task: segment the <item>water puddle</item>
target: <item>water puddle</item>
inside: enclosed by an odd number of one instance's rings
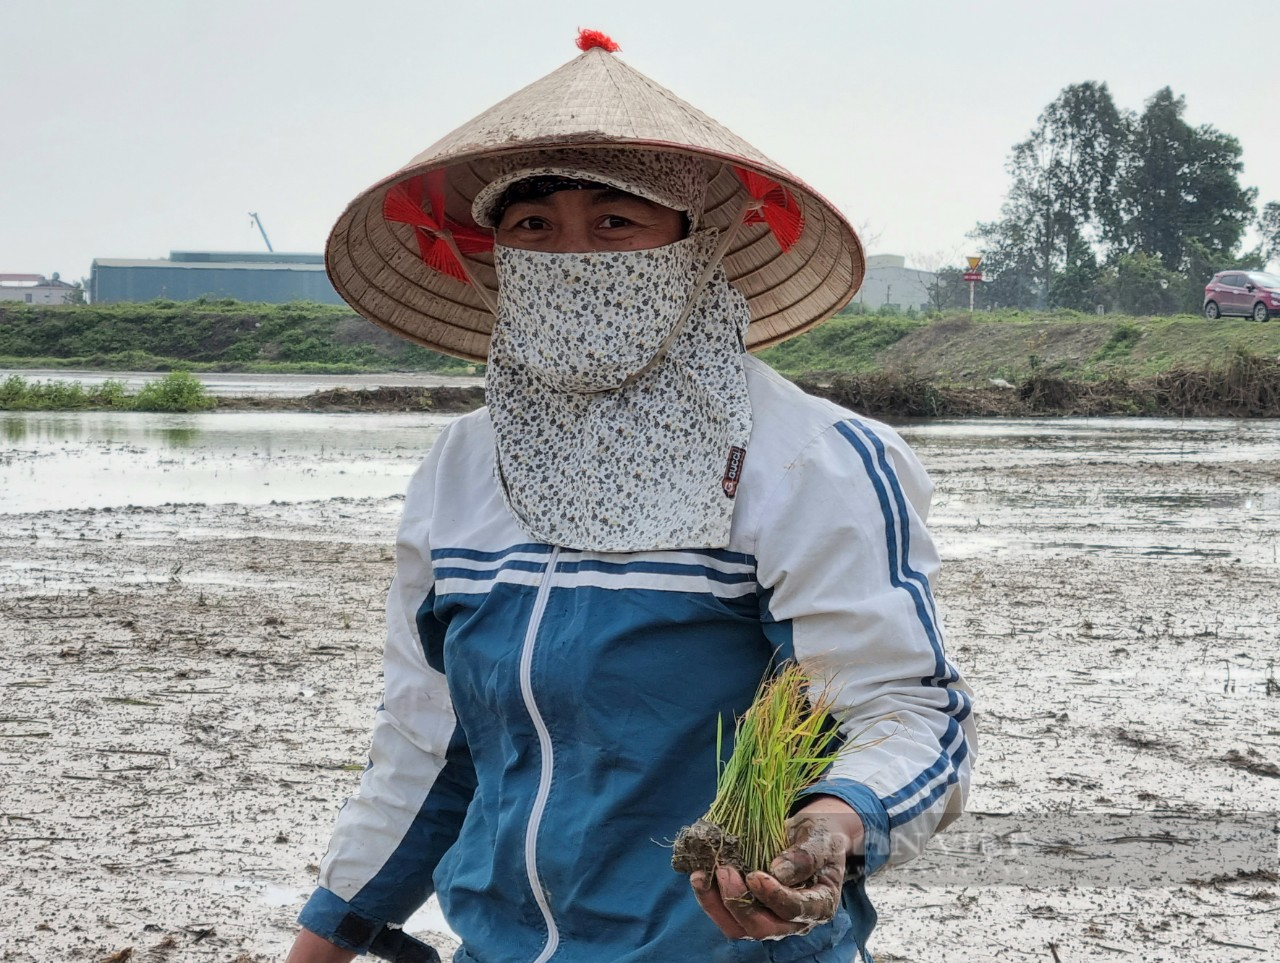
[[[1274,521],[1280,508],[1280,421],[1271,420],[1077,419],[926,421],[898,426],[938,483],[930,524],[945,558],[990,554],[1065,555],[1070,553],[1120,558],[1280,564]],[[384,498],[389,516],[399,512],[398,495],[451,415],[243,412],[176,415],[102,412],[0,413],[0,515],[80,508],[116,511],[101,536],[127,528],[131,538],[172,539],[176,530],[162,515],[129,513],[128,508],[190,503],[243,506],[253,514],[241,525],[183,536],[320,538],[309,502]],[[1184,490],[1130,483],[1131,467],[1190,462],[1229,467],[1229,477],[1185,475]],[[84,538],[69,525],[41,527],[32,522],[32,537]],[[24,580],[46,578],[48,573],[26,572]],[[1165,534],[1152,542],[1152,527]]]
[[[1255,561],[1271,561],[1272,550],[1269,546],[1265,552],[1254,551],[1252,546],[1241,546],[1238,550],[1200,546],[1130,544],[1122,542],[1039,541],[1022,539],[1006,539],[994,537],[938,534],[938,542],[944,546],[946,557],[973,557],[981,555],[1014,554],[1083,555],[1114,558],[1157,558],[1199,560],[1240,558],[1244,555],[1256,556]]]
[[[1030,558],[1076,555],[1130,560],[1157,559],[1196,563],[1280,565],[1280,544],[1276,521],[1280,514],[1280,420],[1201,420],[1100,418],[1020,421],[1001,419],[913,422],[898,427],[935,479],[937,489],[929,523],[944,558],[1020,555]],[[1180,484],[1173,491],[1164,479],[1177,476]]]
[[[230,503],[252,505],[345,497],[384,497],[403,493],[408,479],[451,416],[434,414],[323,414],[258,412],[175,415],[101,412],[65,413],[10,413],[0,416],[0,514],[69,509],[162,505],[168,503]]]
[[[968,465],[973,459],[998,457],[1001,471],[1069,458],[1075,464],[1137,458],[1155,462],[1209,459],[1216,461],[1280,460],[1280,428],[1275,420],[1135,418],[1109,417],[1101,418],[1031,419],[992,419],[908,421],[895,426],[915,446],[938,452],[946,461],[959,456]]]
[[[353,390],[387,387],[483,386],[483,376],[443,375],[427,372],[394,372],[341,375],[225,373],[220,372],[196,372],[196,376],[211,394],[221,397],[304,397],[319,391],[341,388]],[[56,369],[1,369],[0,380],[15,375],[30,381],[78,382],[86,387],[99,385],[108,380],[121,381],[130,392],[135,392],[145,384],[164,378],[162,373],[144,372]]]

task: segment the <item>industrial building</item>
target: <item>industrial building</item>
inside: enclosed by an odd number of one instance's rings
[[[855,303],[863,304],[868,310],[875,310],[887,306],[900,310],[911,308],[926,310],[931,306],[930,286],[936,282],[937,275],[929,271],[907,268],[903,255],[869,255],[866,260],[866,272],[863,284],[855,299]]]
[[[56,272],[50,279],[38,274],[0,274],[0,301],[16,302],[43,305],[68,303],[75,290],[75,286],[61,280]]]
[[[172,251],[168,259],[128,259],[98,258],[92,262],[89,290],[92,303],[139,302],[160,298],[178,301],[194,300],[201,297],[232,298],[242,301],[277,303],[302,300],[333,304],[344,303],[327,278],[322,254],[290,253]]]

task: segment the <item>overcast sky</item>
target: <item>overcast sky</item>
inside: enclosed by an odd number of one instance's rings
[[[258,211],[276,250],[319,252],[332,223],[350,198],[462,122],[578,54],[572,43],[579,25],[602,29],[621,43],[623,59],[731,128],[835,201],[867,236],[871,253],[900,253],[917,262],[971,251],[965,235],[978,221],[995,219],[1008,184],[1007,156],[1064,86],[1088,80],[1107,82],[1119,107],[1137,110],[1162,85],[1186,96],[1191,123],[1211,123],[1243,144],[1244,184],[1260,188],[1260,202],[1280,199],[1280,3],[1248,4],[1249,13],[1186,0],[1075,0],[1071,3],[811,0],[568,2],[552,0],[360,0],[0,0],[0,88],[5,106],[0,157],[0,273],[61,273],[65,280],[87,276],[93,257],[165,257],[170,250],[266,250],[247,212]]]

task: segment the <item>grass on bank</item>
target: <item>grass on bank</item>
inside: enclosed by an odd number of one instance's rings
[[[206,362],[156,355],[140,351],[132,351],[115,354],[65,357],[41,356],[0,356],[0,369],[92,370],[126,372],[167,372],[177,370],[207,373],[292,374],[335,375],[377,373],[404,369],[348,363],[308,362],[247,362],[241,363],[220,361]],[[443,374],[471,374],[470,368],[438,369]]]
[[[1262,323],[1233,318],[1210,322],[1198,316],[1146,317],[1005,309],[924,316],[918,313],[852,311],[758,355],[782,374],[868,414],[1019,415],[1049,413],[1189,413],[1276,416],[1271,395],[1280,348],[1280,321]],[[261,305],[209,299],[201,301],[54,307],[0,304],[0,368],[81,368],[113,370],[335,374],[417,370],[482,374],[483,367],[447,359],[391,335],[341,307],[311,304]],[[118,387],[78,389],[48,387],[38,390],[10,390],[6,408],[138,408]],[[1242,368],[1238,359],[1260,359]]]
[[[983,386],[996,379],[1013,383],[1046,375],[1083,381],[1148,378],[1176,370],[1212,371],[1229,366],[1236,356],[1280,357],[1280,324],[1228,318],[1212,322],[1190,315],[1163,317],[1098,316],[1067,311],[1035,312],[1004,310],[978,313],[954,312],[928,318],[905,314],[840,315],[814,330],[758,355],[788,377],[822,380],[819,376],[889,372],[900,378],[926,380],[938,386]]]
[[[992,417],[1132,415],[1178,417],[1280,417],[1280,359],[1240,351],[1224,364],[1205,369],[1173,368],[1140,377],[1107,377],[1087,380],[1043,372],[997,385],[946,385],[899,372],[827,373],[819,379],[796,379],[804,390],[861,413],[880,417]]]
[[[33,305],[0,303],[0,362],[8,366],[79,367],[115,370],[165,370],[174,368],[275,373],[349,373],[370,371],[415,370],[463,373],[471,366],[407,341],[377,327],[347,307],[304,302],[279,304],[240,302],[233,299],[201,298],[183,303],[160,299],[147,302],[92,305]]]
[[[108,410],[155,412],[193,412],[209,410],[216,406],[216,401],[194,375],[185,371],[174,371],[158,380],[147,382],[135,393],[130,393],[121,381],[107,380],[97,385],[86,387],[77,381],[30,381],[14,374],[0,382],[0,410],[17,411]]]
[[[760,353],[760,358],[787,376],[888,371],[927,379],[939,385],[984,385],[993,377],[1013,382],[1046,374],[1085,380],[1145,377],[1176,369],[1205,370],[1226,364],[1239,350],[1270,358],[1280,355],[1280,323],[1260,323],[1233,318],[1210,322],[1198,316],[1142,317],[1008,309],[923,315],[917,312],[866,312],[856,306],[813,330]],[[113,370],[335,374],[425,370],[456,374],[483,373],[483,367],[447,358],[386,332],[344,307],[311,303],[261,304],[206,298],[188,302],[164,301],[78,306],[0,305],[0,367]]]

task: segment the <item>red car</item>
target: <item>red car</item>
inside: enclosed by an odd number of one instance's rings
[[[1205,287],[1204,313],[1206,318],[1215,320],[1222,316],[1231,315],[1249,317],[1256,321],[1263,322],[1274,316],[1280,316],[1280,277],[1265,272],[1237,270],[1218,272]]]

